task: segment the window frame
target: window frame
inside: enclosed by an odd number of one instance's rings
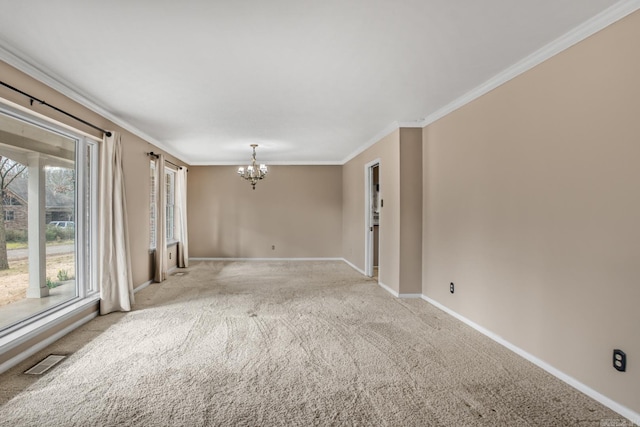
[[[165,222],[164,226],[166,239],[168,247],[177,243],[175,236],[175,185],[177,172],[176,170],[165,166],[164,171],[164,179],[166,184],[165,211]],[[155,251],[157,242],[157,196],[156,191],[158,187],[155,181],[155,175],[156,171],[155,160],[150,160],[150,173],[149,184],[150,188],[149,205],[149,248],[150,252]],[[171,209],[171,215],[168,214]]]
[[[156,248],[156,241],[157,217],[156,206],[157,208],[156,186],[155,177],[156,169],[155,164],[155,160],[151,159],[150,162],[150,172],[149,183],[150,187],[149,210],[149,247],[150,251],[154,251]]]
[[[76,141],[74,165],[76,173],[75,196],[74,205],[76,220],[74,247],[75,258],[76,296],[39,312],[34,313],[15,323],[0,329],[0,355],[5,353],[35,337],[47,330],[60,324],[98,301],[99,297],[97,274],[98,260],[97,247],[98,225],[98,161],[99,151],[98,142],[83,133],[34,115],[28,111],[16,108],[4,102],[0,102],[0,114]],[[96,313],[88,316],[95,317]]]
[[[165,233],[167,242],[167,246],[176,242],[175,235],[175,180],[177,171],[170,168],[165,168],[166,191],[165,206],[166,215],[165,220]],[[171,215],[168,214],[170,210]]]

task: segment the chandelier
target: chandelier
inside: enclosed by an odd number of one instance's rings
[[[268,167],[264,164],[260,164],[259,167],[256,161],[256,150],[257,144],[251,144],[253,151],[251,160],[251,164],[245,168],[243,167],[239,167],[237,172],[240,176],[242,178],[249,181],[252,186],[253,190],[255,190],[255,186],[258,180],[263,180],[268,172]]]

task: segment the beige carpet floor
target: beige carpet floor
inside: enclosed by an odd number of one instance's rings
[[[163,283],[154,284],[138,293],[135,311],[99,317],[41,352],[37,357],[56,352],[71,352],[70,357],[36,380],[21,373],[33,359],[0,376],[3,403],[0,409],[0,426],[306,426],[321,425],[408,426],[601,426],[603,420],[622,420],[620,416],[422,300],[399,300],[341,262],[199,262]]]

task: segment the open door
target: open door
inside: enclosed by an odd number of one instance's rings
[[[380,219],[380,210],[382,202],[380,188],[380,160],[378,159],[365,165],[365,231],[366,235],[365,260],[365,274],[370,277],[378,277],[378,266]]]
[[[372,166],[372,204],[371,202],[372,210],[372,218],[373,240],[373,277],[378,278],[379,254],[379,231],[380,201],[381,203],[380,195],[379,172],[379,164]]]

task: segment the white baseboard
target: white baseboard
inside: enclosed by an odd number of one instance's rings
[[[152,280],[148,280],[150,281],[145,282],[134,289],[134,294],[137,293],[148,286],[152,283]]]
[[[340,259],[355,270],[362,274],[366,276],[366,274],[363,270],[359,268],[355,265],[349,261],[344,258],[342,258]]]
[[[152,281],[154,280],[149,280],[134,288],[134,294],[135,294],[147,287],[154,282]],[[174,266],[170,268],[167,271],[166,275],[168,276],[176,270],[179,268],[176,266]]]
[[[38,343],[1,364],[0,365],[0,374],[17,365],[39,351],[45,348],[56,341],[80,326],[88,322],[98,316],[98,311],[94,311],[86,316]]]
[[[396,291],[383,283],[384,282],[378,281],[378,285],[380,286],[388,292],[390,293],[397,298],[401,297],[400,296],[400,294]]]
[[[498,335],[432,299],[422,295],[422,299],[461,321],[491,339],[500,344],[561,380],[578,390],[609,408],[636,424],[640,424],[640,414],[616,402],[575,379],[552,366],[524,350],[507,341]]]
[[[399,298],[408,299],[420,299],[422,298],[422,294],[399,294],[398,296]]]
[[[397,298],[410,299],[418,299],[422,297],[422,294],[401,294],[397,292],[387,285],[378,280],[378,285]],[[359,268],[352,263],[347,260],[343,258],[342,261],[343,261],[357,271],[363,275],[367,276],[364,271]]]

